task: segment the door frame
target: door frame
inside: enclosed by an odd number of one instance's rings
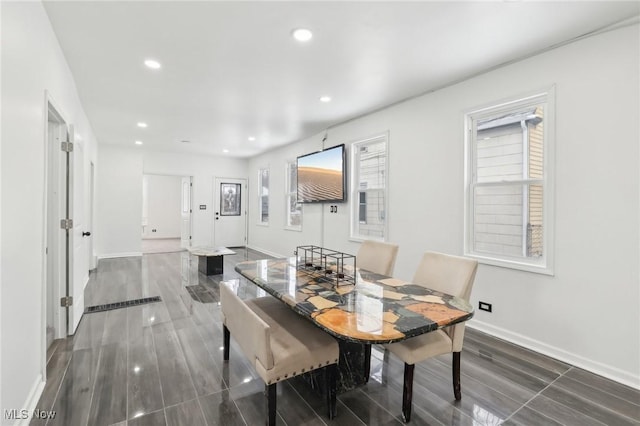
[[[67,259],[67,254],[64,249],[65,243],[63,234],[58,226],[58,237],[54,241],[58,255],[57,259],[58,277],[53,283],[49,283],[48,268],[48,239],[50,228],[50,215],[48,202],[49,192],[49,172],[51,162],[55,160],[49,154],[51,142],[49,136],[49,119],[51,115],[59,123],[66,132],[70,125],[67,116],[48,91],[45,91],[44,108],[44,135],[43,139],[44,153],[43,221],[42,228],[43,229],[41,255],[42,275],[41,293],[43,302],[41,307],[42,319],[41,326],[42,358],[42,377],[46,379],[46,354],[47,350],[46,335],[48,303],[47,286],[53,285],[53,306],[55,310],[54,321],[56,328],[54,339],[67,337],[69,331],[67,317],[68,308],[61,307],[57,302],[66,292],[64,280],[60,271],[66,270],[72,286],[72,258]],[[64,193],[66,189],[61,179],[67,172],[61,168],[57,172],[58,212],[62,209],[61,204],[67,202],[65,198],[70,196],[71,191]],[[66,265],[68,259],[69,264],[68,271]],[[59,214],[55,215],[57,223]]]
[[[190,187],[190,214],[190,236],[193,236],[193,223],[194,219],[193,208],[193,201],[194,175],[193,173],[187,173],[183,174],[175,173],[170,173],[159,171],[146,171],[143,167],[142,175],[144,180],[144,175],[150,175],[165,176],[176,177],[189,178],[191,186]],[[144,239],[143,237],[144,232],[141,232],[140,236],[140,240]],[[180,208],[182,211],[182,196],[181,198]],[[190,238],[190,247],[193,243],[193,240]],[[140,208],[143,215],[144,213],[144,208]],[[144,192],[143,195],[143,205],[144,203]],[[180,226],[183,224],[181,222]]]

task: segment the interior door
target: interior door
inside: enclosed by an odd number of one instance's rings
[[[214,180],[214,246],[219,247],[242,247],[246,245],[247,227],[247,184],[246,179],[228,178],[222,178],[216,177]]]
[[[192,214],[191,195],[192,181],[191,177],[182,177],[181,216],[181,248],[189,248],[191,244],[191,212]]]
[[[69,187],[69,216],[73,221],[72,229],[69,233],[69,282],[67,295],[72,296],[72,304],[68,312],[69,316],[69,323],[68,334],[74,334],[84,310],[84,289],[88,279],[89,263],[86,237],[90,236],[87,226],[85,211],[85,166],[83,145],[79,142],[74,142],[72,151],[68,153]],[[73,127],[69,126],[69,140],[74,141]]]

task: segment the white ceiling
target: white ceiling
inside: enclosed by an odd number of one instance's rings
[[[331,126],[391,104],[449,84],[638,15],[640,2],[516,2],[180,2],[45,2],[46,9],[77,84],[80,97],[99,142],[131,146],[140,139],[148,149],[246,157],[311,136]],[[314,37],[304,45],[291,38],[291,30],[300,27],[312,29]],[[156,58],[163,66],[155,72],[142,65],[146,58]],[[318,102],[321,95],[332,96],[331,103]],[[138,121],[149,123],[146,129],[136,127]]]

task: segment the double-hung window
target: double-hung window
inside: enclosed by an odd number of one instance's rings
[[[285,228],[293,230],[302,230],[302,208],[301,204],[297,202],[297,161],[291,161],[286,163],[285,177],[286,181],[285,183],[286,221]]]
[[[384,241],[387,237],[387,188],[388,184],[387,161],[388,136],[386,134],[353,143],[351,147],[352,170],[351,193],[351,238],[358,240],[371,239]]]
[[[466,115],[466,149],[467,159],[465,208],[466,212],[465,241],[465,254],[479,259],[485,263],[543,273],[552,274],[552,195],[551,174],[552,170],[553,90],[547,92],[475,111]]]
[[[263,168],[259,170],[259,186],[258,184],[259,192],[259,208],[258,210],[259,214],[258,223],[264,225],[269,225],[269,168]]]

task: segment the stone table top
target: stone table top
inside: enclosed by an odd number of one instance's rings
[[[358,269],[356,284],[335,286],[335,281],[308,275],[296,269],[296,257],[285,259],[270,259],[241,262],[236,265],[235,270],[259,287],[288,305],[295,311],[336,337],[358,343],[392,343],[471,319],[474,313],[473,307],[463,299],[401,280]]]
[[[198,256],[205,256],[210,257],[215,256],[232,255],[237,253],[225,247],[210,247],[202,246],[200,247],[192,247],[187,250],[192,254]]]

